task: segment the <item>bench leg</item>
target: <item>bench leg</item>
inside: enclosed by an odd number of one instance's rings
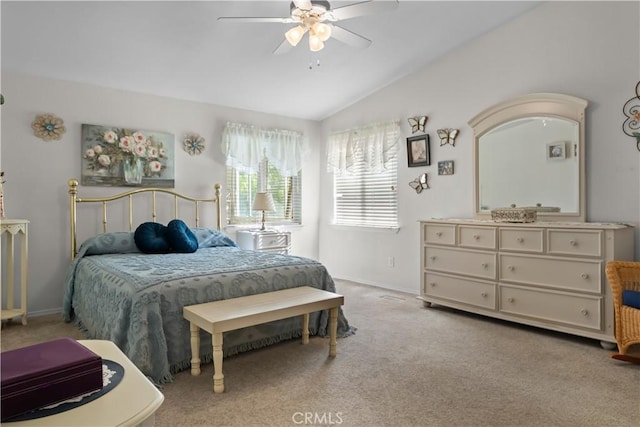
[[[309,313],[305,313],[303,316],[302,329],[302,343],[304,344],[308,344],[309,340],[309,327],[308,329],[309,321]]]
[[[214,373],[213,377],[214,387],[214,393],[220,393],[224,392],[224,376],[222,372],[223,354],[222,346],[223,342],[223,333],[212,333],[213,349],[213,353]]]
[[[330,309],[330,326],[329,324],[330,332],[330,343],[329,356],[334,357],[336,356],[337,340],[337,327],[338,311],[338,307],[333,307],[335,308]]]
[[[199,350],[200,346],[199,327],[195,324],[190,322],[191,351],[192,356],[191,361],[191,375],[196,376],[201,373],[200,366],[200,361]]]

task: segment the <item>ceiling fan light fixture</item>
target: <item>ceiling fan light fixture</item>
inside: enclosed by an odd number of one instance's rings
[[[302,38],[305,33],[308,30],[300,25],[293,28],[292,28],[285,33],[285,37],[287,40],[292,46],[296,46]]]
[[[310,32],[309,37],[309,47],[311,51],[316,52],[321,50],[325,47],[323,42],[317,35]]]
[[[324,23],[320,22],[315,22],[317,23],[313,24],[312,29],[316,36],[323,42],[327,40],[331,37],[331,27],[328,25]]]

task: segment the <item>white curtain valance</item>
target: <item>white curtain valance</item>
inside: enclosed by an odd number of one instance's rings
[[[226,165],[247,173],[258,171],[259,163],[266,157],[269,161],[279,172],[283,176],[295,176],[302,168],[302,161],[306,151],[303,134],[295,131],[275,129],[264,129],[249,125],[234,123],[227,123],[222,136],[222,150],[226,157]]]
[[[334,132],[329,135],[327,163],[327,171],[340,175],[350,173],[354,167],[362,164],[366,172],[380,172],[385,171],[389,161],[397,155],[400,132],[400,124],[398,120],[375,123],[357,128]]]

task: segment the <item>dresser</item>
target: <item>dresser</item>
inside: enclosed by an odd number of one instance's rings
[[[0,219],[0,235],[6,239],[5,245],[0,251],[2,254],[2,267],[5,271],[5,282],[2,283],[2,288],[6,288],[5,292],[6,300],[1,311],[1,320],[8,320],[19,316],[23,325],[27,325],[27,294],[28,272],[28,227],[29,221],[24,219]],[[16,307],[14,299],[14,290],[16,287],[20,293],[20,305]],[[20,265],[18,276],[16,273],[16,264]],[[15,260],[17,254],[19,259]]]
[[[236,232],[236,242],[241,249],[269,252],[284,254],[289,254],[291,242],[291,233],[287,231],[269,230],[241,230]]]
[[[552,222],[516,223],[498,223],[490,220],[462,219],[434,219],[420,221],[420,264],[421,286],[419,298],[428,306],[433,303],[483,315],[600,340],[603,346],[615,343],[613,303],[605,275],[606,262],[610,260],[632,260],[634,252],[633,227],[621,224]]]

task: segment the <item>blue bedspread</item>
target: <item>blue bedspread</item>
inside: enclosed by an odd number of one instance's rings
[[[112,233],[88,240],[81,247],[67,274],[63,307],[64,321],[74,321],[87,331],[89,338],[111,340],[148,376],[158,383],[173,381],[172,374],[189,367],[191,354],[189,324],[183,317],[183,306],[300,286],[309,286],[335,292],[334,282],[323,265],[316,261],[301,257],[243,250],[219,241],[201,231],[198,235],[200,248],[193,254],[144,254],[137,251],[128,233]],[[301,322],[298,317],[224,333],[224,351],[225,357],[244,351],[265,346],[283,340],[301,336]],[[310,315],[310,334],[323,336],[327,333],[328,311]],[[212,359],[211,336],[201,331],[201,357],[204,363]],[[340,309],[338,324],[338,336],[350,335],[353,331]]]

